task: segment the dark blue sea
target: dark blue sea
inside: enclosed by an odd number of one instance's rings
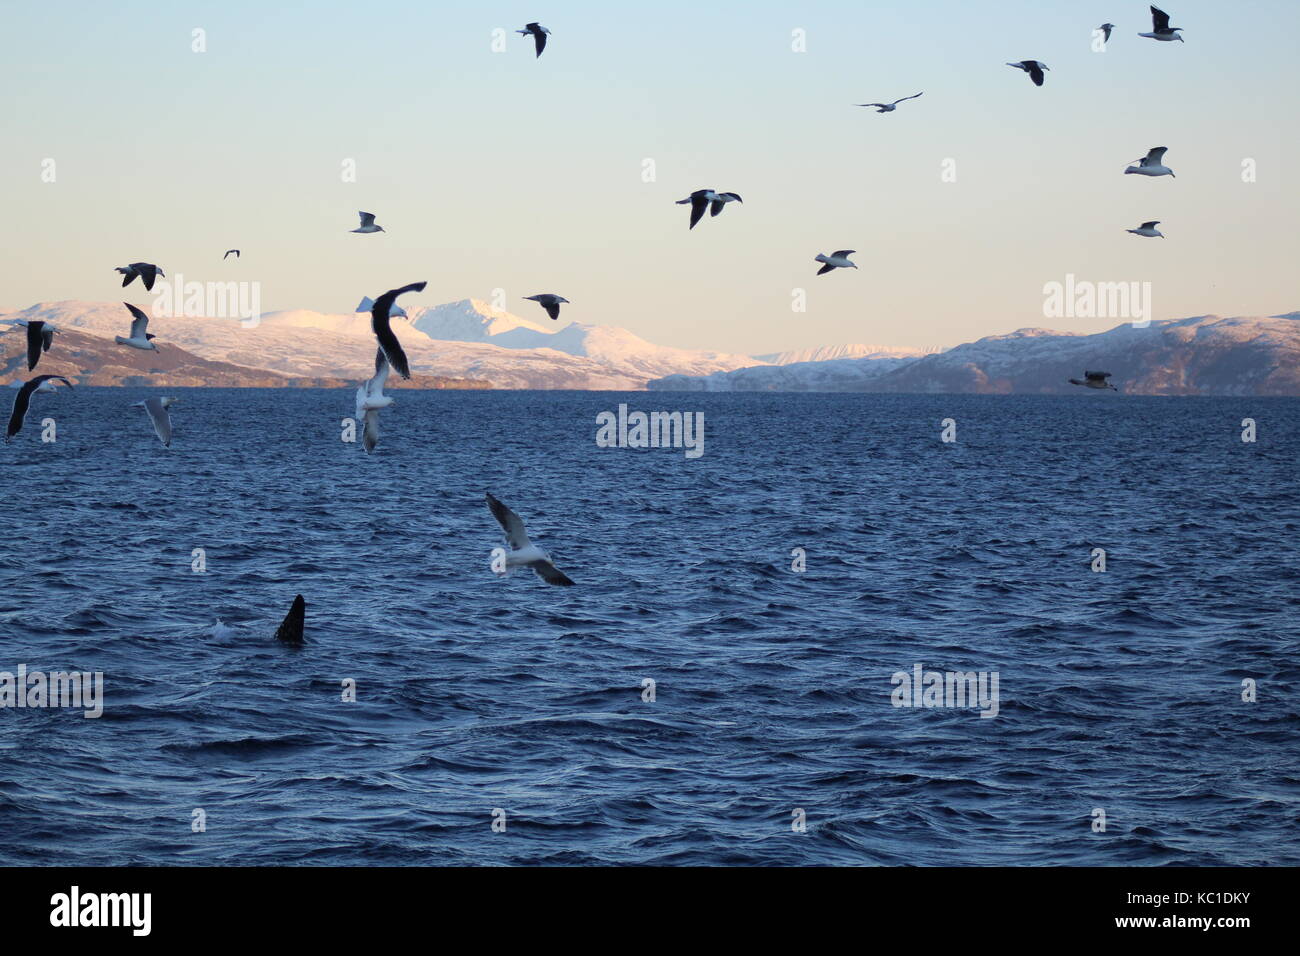
[[[8,521],[0,543],[0,670],[103,672],[103,716],[68,708],[0,708],[0,862],[8,864],[283,864],[1300,865],[1300,466],[1300,400],[1151,398],[1086,393],[1057,397],[398,391],[373,457],[339,439],[351,391],[180,389],[171,450],[159,444],[136,402],[144,389],[81,389],[37,398],[26,429],[0,452]],[[705,454],[596,447],[596,414],[618,408],[704,412]],[[525,570],[498,579],[488,565],[500,531],[482,500],[488,490],[514,508],[577,586],[552,588]],[[892,674],[922,670],[997,673],[998,716],[968,706],[894,707]],[[307,600],[307,645],[282,647],[272,637],[296,593]],[[56,419],[57,442],[41,442],[40,418]],[[1241,441],[1243,418],[1256,420],[1257,442]],[[956,421],[956,442],[939,440],[945,418]]]

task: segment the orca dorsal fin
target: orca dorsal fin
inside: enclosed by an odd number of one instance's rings
[[[300,593],[295,598],[290,610],[275,633],[275,639],[280,642],[295,646],[304,644],[305,602],[303,597]]]

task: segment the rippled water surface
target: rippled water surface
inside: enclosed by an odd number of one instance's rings
[[[38,399],[27,429],[0,453],[9,520],[0,549],[0,669],[103,671],[106,702],[99,720],[68,709],[0,709],[0,862],[76,864],[568,864],[1300,864],[1300,706],[1296,673],[1300,611],[1300,402],[1283,399],[1163,399],[1085,394],[1057,397],[398,392],[375,457],[338,439],[352,396],[347,391],[182,390],[172,449],[162,449],[134,402],[144,391],[87,388]],[[705,454],[596,448],[595,415],[619,404],[705,412]],[[893,707],[891,675],[927,669],[999,672],[1000,710]],[[551,588],[527,572],[494,577],[488,555],[501,539],[482,497],[488,489],[514,508],[578,586]],[[308,602],[306,647],[279,647],[271,636],[297,592]],[[58,442],[40,442],[42,416],[56,418]],[[943,418],[956,420],[957,443],[939,441]],[[1240,440],[1244,417],[1258,421],[1258,442]],[[207,573],[191,572],[193,549],[206,549]],[[1242,702],[1245,678],[1258,681],[1258,702]],[[791,571],[793,548],[806,549],[806,572]],[[1091,571],[1093,548],[1106,549],[1106,572]],[[341,701],[343,680],[356,681],[357,702]],[[191,832],[194,809],[206,812],[207,832]],[[806,811],[807,833],[792,830],[794,809]],[[1096,808],[1106,811],[1106,833],[1091,830]]]

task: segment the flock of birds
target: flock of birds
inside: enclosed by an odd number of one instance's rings
[[[379,442],[378,414],[395,402],[383,393],[391,369],[408,381],[411,377],[409,361],[392,327],[392,318],[409,318],[396,300],[407,293],[423,291],[427,283],[420,281],[385,292],[376,299],[363,298],[356,311],[369,311],[376,344],[373,376],[356,390],[355,415],[362,424],[362,446],[369,455]],[[506,567],[530,567],[547,583],[565,586],[574,584],[543,552],[529,541],[521,518],[489,493],[485,502],[503,530],[507,543]],[[74,387],[66,377],[46,374],[18,384],[5,439],[7,443],[21,430],[35,394],[55,391],[55,382]],[[676,204],[690,206],[689,229],[694,229],[708,211],[711,218],[718,217],[730,202],[744,204],[740,194],[700,188]],[[26,328],[28,371],[34,371],[42,355],[52,349],[57,329],[45,321],[11,320],[11,327]],[[131,303],[124,303],[132,318],[127,336],[115,336],[114,343],[139,350],[158,351],[154,335],[148,332],[149,316]],[[131,406],[145,409],[162,444],[170,448],[173,430],[168,409],[179,400],[166,397],[152,397]],[[134,262],[114,270],[123,276],[123,289],[138,279],[148,292],[165,272],[154,263]],[[1125,173],[1154,177],[1175,175],[1163,162],[1167,147],[1157,147],[1125,169]],[[1151,5],[1152,30],[1137,35],[1163,42],[1182,41],[1181,28],[1170,26],[1170,15]],[[856,251],[848,249],[817,255],[818,277],[838,269],[858,269],[849,257]],[[302,599],[300,595],[282,628],[287,643],[302,643]],[[552,320],[558,320],[561,306],[570,300],[551,292],[524,297],[539,304]],[[1107,372],[1085,371],[1083,379],[1068,379],[1071,385],[1117,391]],[[1027,73],[1035,86],[1042,87],[1047,66],[1039,60],[1024,60],[1006,64]],[[537,58],[544,52],[551,31],[535,21],[516,33],[533,37]],[[896,111],[900,103],[920,98],[924,91],[892,101],[854,104],[883,114]],[[373,213],[359,212],[359,225],[352,233],[373,234],[384,232]],[[1145,238],[1163,237],[1156,220],[1126,231]],[[1106,23],[1097,28],[1108,42],[1115,24]],[[222,258],[240,257],[240,249],[229,249]]]

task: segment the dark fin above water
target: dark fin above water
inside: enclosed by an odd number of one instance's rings
[[[288,613],[275,633],[276,640],[286,644],[298,646],[304,644],[305,603],[303,597],[300,593],[295,599]]]

